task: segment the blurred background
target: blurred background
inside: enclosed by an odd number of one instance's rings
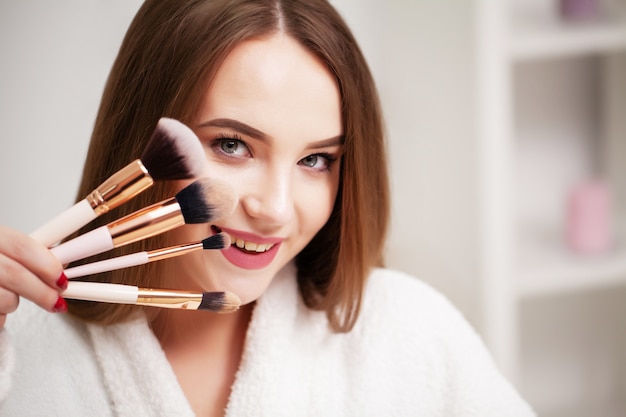
[[[626,258],[624,235],[626,231],[626,2],[622,0],[388,0],[333,0],[359,40],[379,86],[387,124],[393,195],[393,225],[387,250],[389,267],[409,272],[440,290],[459,308],[482,336],[501,369],[541,416],[626,416]],[[1,222],[27,233],[72,204],[102,88],[126,28],[141,2],[137,0],[0,0],[0,136]]]

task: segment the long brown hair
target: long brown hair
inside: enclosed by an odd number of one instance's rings
[[[78,194],[80,200],[106,178],[132,160],[140,156],[159,118],[165,115],[192,125],[202,98],[215,73],[230,51],[242,41],[281,31],[293,37],[325,63],[336,77],[341,93],[345,143],[339,192],[333,212],[328,222],[296,259],[298,282],[302,298],[309,308],[327,311],[331,327],[337,331],[349,331],[358,317],[364,285],[371,268],[381,264],[389,211],[388,183],[381,111],[372,76],[353,36],[333,7],[323,0],[148,0],[142,6],[130,25],[108,79],[96,120]],[[166,280],[157,264],[102,274],[88,279],[150,287],[161,287]],[[112,323],[125,319],[134,307],[130,306],[70,301],[70,311],[84,320]],[[91,228],[170,196],[166,185],[157,184],[148,192],[100,219]],[[166,236],[162,235],[127,247],[116,252],[126,253],[166,246]]]

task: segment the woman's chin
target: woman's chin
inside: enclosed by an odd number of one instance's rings
[[[260,283],[241,282],[242,280],[236,280],[240,282],[229,282],[220,284],[218,283],[214,291],[227,291],[236,295],[240,300],[242,305],[246,305],[255,302],[260,298],[267,288],[269,282],[265,285],[259,285]]]

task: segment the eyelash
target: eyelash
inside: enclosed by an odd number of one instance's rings
[[[334,165],[334,163],[338,160],[337,156],[328,153],[322,152],[321,153],[317,153],[309,155],[303,159],[314,156],[324,158],[326,161],[326,167],[322,169],[317,169],[317,171],[324,173],[330,171]],[[316,169],[314,168],[309,168],[312,169]]]
[[[251,153],[249,147],[239,134],[233,133],[221,133],[216,135],[214,139],[209,144],[209,146],[213,151],[230,158],[236,158],[236,156],[232,156],[220,148],[222,144],[227,141],[235,141],[246,148],[249,153]],[[305,166],[305,168],[317,171],[321,173],[329,172],[331,170],[338,158],[337,156],[326,152],[321,152],[319,153],[315,153],[307,156],[298,161],[299,165],[304,159],[311,157],[320,157],[326,159],[326,165],[323,169],[318,169]]]
[[[228,141],[235,141],[244,146],[249,151],[249,149],[247,145],[240,135],[236,134],[228,134],[220,133],[210,142],[209,147],[215,151],[223,155],[230,157],[230,155],[222,150],[221,147],[222,144]]]

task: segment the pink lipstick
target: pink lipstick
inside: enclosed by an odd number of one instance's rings
[[[283,239],[274,237],[264,237],[247,232],[230,229],[218,229],[229,234],[233,243],[230,247],[221,251],[225,258],[234,265],[240,268],[250,270],[261,269],[269,265],[275,257],[281,245]],[[261,251],[255,251],[259,245],[271,246],[269,249]],[[245,248],[238,247],[245,241]]]

